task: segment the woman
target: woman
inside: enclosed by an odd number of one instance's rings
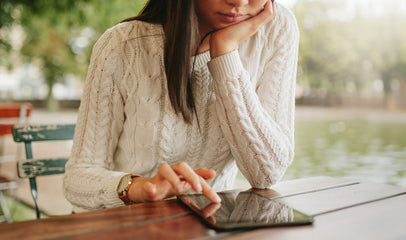
[[[160,200],[177,195],[191,189],[204,194],[213,202],[220,201],[215,192],[232,188],[238,168],[255,188],[268,188],[280,179],[293,159],[294,145],[294,93],[297,63],[298,41],[298,31],[295,19],[289,10],[269,0],[150,0],[140,16],[122,22],[105,32],[94,47],[86,83],[79,112],[71,158],[67,164],[64,185],[65,196],[74,205],[74,211],[104,208],[139,202]]]

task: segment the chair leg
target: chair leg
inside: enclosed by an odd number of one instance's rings
[[[31,178],[29,178],[31,191],[32,196],[34,201],[36,212],[37,219],[40,219],[40,213],[37,201],[38,194],[37,191],[37,186],[35,177]]]
[[[5,199],[4,195],[2,191],[0,191],[0,203],[3,213],[4,216],[7,222],[12,222],[11,214],[10,213],[6,202]]]

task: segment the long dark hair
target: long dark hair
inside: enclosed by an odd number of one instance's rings
[[[194,0],[149,0],[145,7],[138,16],[124,20],[125,21],[139,20],[154,23],[158,23],[163,24],[165,35],[165,69],[167,80],[167,84],[168,92],[171,104],[176,114],[181,114],[186,123],[191,123],[193,116],[196,112],[196,109],[193,94],[193,84],[191,80],[191,56],[195,53],[199,40],[198,24],[194,4]]]

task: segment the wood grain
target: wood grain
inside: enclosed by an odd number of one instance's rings
[[[146,203],[94,211],[69,215],[48,218],[37,220],[7,224],[0,224],[0,239],[51,239],[81,235],[104,230],[113,227],[118,229],[129,225],[127,224],[140,225],[154,221],[158,221],[162,218],[180,215],[190,214],[185,208],[178,204],[177,200],[169,200],[152,203]]]
[[[191,239],[215,236],[217,232],[208,228],[200,222],[197,216],[189,215],[183,217],[177,218],[145,224],[141,226],[133,226],[117,229],[109,229],[94,233],[71,237],[66,239],[72,240],[79,239],[95,240],[114,239],[163,239]]]

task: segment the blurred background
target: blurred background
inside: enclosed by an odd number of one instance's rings
[[[406,186],[406,0],[340,0],[279,0],[280,4],[287,6],[295,13],[301,32],[298,75],[296,90],[296,143],[295,160],[284,176],[284,180],[311,176],[324,175],[380,184]],[[147,0],[121,0],[109,1],[87,0],[0,0],[0,103],[19,102],[30,102],[33,107],[31,122],[42,123],[66,121],[74,124],[93,44],[105,30],[124,19],[136,15],[142,8]],[[15,221],[30,219],[30,212],[11,198],[7,200],[13,207]],[[27,189],[9,196],[18,196],[20,203],[30,206],[29,198],[24,199]],[[15,152],[12,140],[5,139],[6,151]],[[236,186],[248,186],[244,178],[240,175]],[[61,213],[57,206],[51,213]],[[68,154],[70,144],[63,145]],[[39,152],[49,151],[45,145]],[[44,190],[49,187],[44,180]],[[7,165],[0,170],[7,171]]]

